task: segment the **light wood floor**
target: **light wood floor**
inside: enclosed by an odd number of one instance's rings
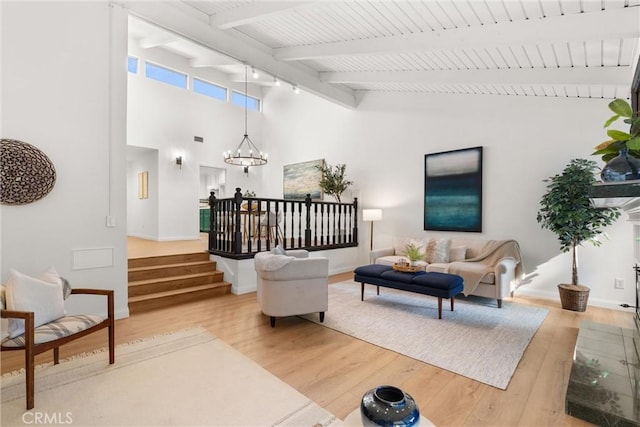
[[[117,321],[116,342],[123,343],[145,337],[198,325],[205,328],[329,411],[343,419],[358,406],[363,393],[376,385],[393,384],[409,392],[419,403],[421,413],[439,426],[583,426],[587,423],[564,414],[564,400],[579,323],[585,319],[630,328],[633,321],[630,313],[589,307],[584,314],[562,310],[557,302],[516,296],[514,302],[547,307],[549,314],[527,349],[506,391],[500,390],[370,344],[296,317],[279,319],[274,329],[270,328],[268,318],[261,314],[257,306],[255,293],[241,295],[229,295],[139,314]],[[61,358],[106,345],[106,330],[68,344],[60,350]],[[8,372],[22,367],[22,352],[3,352],[1,372]],[[330,283],[352,279],[352,273],[331,276]],[[37,363],[51,361],[51,354],[37,356]]]

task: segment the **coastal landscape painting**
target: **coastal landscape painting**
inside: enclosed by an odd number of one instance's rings
[[[315,160],[287,165],[283,166],[284,195],[284,199],[299,200],[305,198],[307,194],[310,194],[312,200],[321,200],[323,196],[322,191],[319,184],[322,176],[322,171],[318,168],[324,164],[324,159]]]
[[[425,154],[424,209],[424,230],[482,232],[482,147],[469,148],[429,154]]]

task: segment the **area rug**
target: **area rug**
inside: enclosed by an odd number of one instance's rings
[[[437,319],[437,298],[380,287],[380,296],[376,295],[375,286],[365,285],[365,301],[360,301],[360,284],[350,281],[329,285],[329,307],[323,323],[319,323],[317,315],[302,316],[306,319],[376,345],[501,389],[506,389],[513,374],[531,339],[547,315],[548,310],[505,301],[500,309],[493,303],[489,305],[487,299],[478,298],[473,301],[463,301],[456,299],[453,313],[448,300],[443,300],[442,320]]]
[[[109,365],[106,351],[36,369],[35,409],[25,412],[25,386],[23,373],[2,376],[1,426],[12,426],[40,424],[86,426],[283,426],[327,426],[340,420],[228,345],[200,327],[116,347],[116,364]]]

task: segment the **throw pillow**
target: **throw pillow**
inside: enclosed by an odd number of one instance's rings
[[[272,249],[271,252],[272,254],[279,255],[287,255],[285,250],[279,245],[278,245]]]
[[[449,263],[449,254],[451,243],[451,241],[447,239],[429,239],[427,242],[425,252],[425,259],[429,264],[436,263]]]
[[[68,280],[58,275],[58,274],[54,267],[50,267],[48,270],[40,274],[37,278],[46,282],[56,284],[60,281],[63,297],[65,301],[71,294],[71,287]]]
[[[37,327],[65,316],[62,282],[54,269],[50,269],[42,275],[45,280],[28,276],[10,268],[9,278],[6,284],[6,305],[8,310],[29,311],[34,312],[34,322]],[[24,321],[20,319],[8,319],[8,329],[11,339],[24,334]]]
[[[453,246],[450,248],[449,255],[449,262],[460,261],[464,261],[466,258],[466,253],[467,249],[466,246]]]
[[[406,238],[398,238],[394,237],[393,240],[392,245],[394,250],[394,254],[397,256],[406,256],[406,246],[410,241],[410,239]]]

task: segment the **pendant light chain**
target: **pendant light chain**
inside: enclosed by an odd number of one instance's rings
[[[247,66],[245,63],[245,97],[244,101],[245,107],[245,136],[248,136],[248,127],[247,123],[248,107],[248,88],[247,79],[248,81],[247,72]]]
[[[234,165],[243,166],[246,172],[249,166],[259,166],[267,163],[267,155],[262,153],[251,140],[248,135],[248,69],[245,63],[245,88],[244,101],[245,107],[244,126],[244,137],[234,152],[228,151],[223,153],[225,162]],[[242,149],[243,145],[246,145],[245,149],[248,150],[248,154],[243,154]]]

